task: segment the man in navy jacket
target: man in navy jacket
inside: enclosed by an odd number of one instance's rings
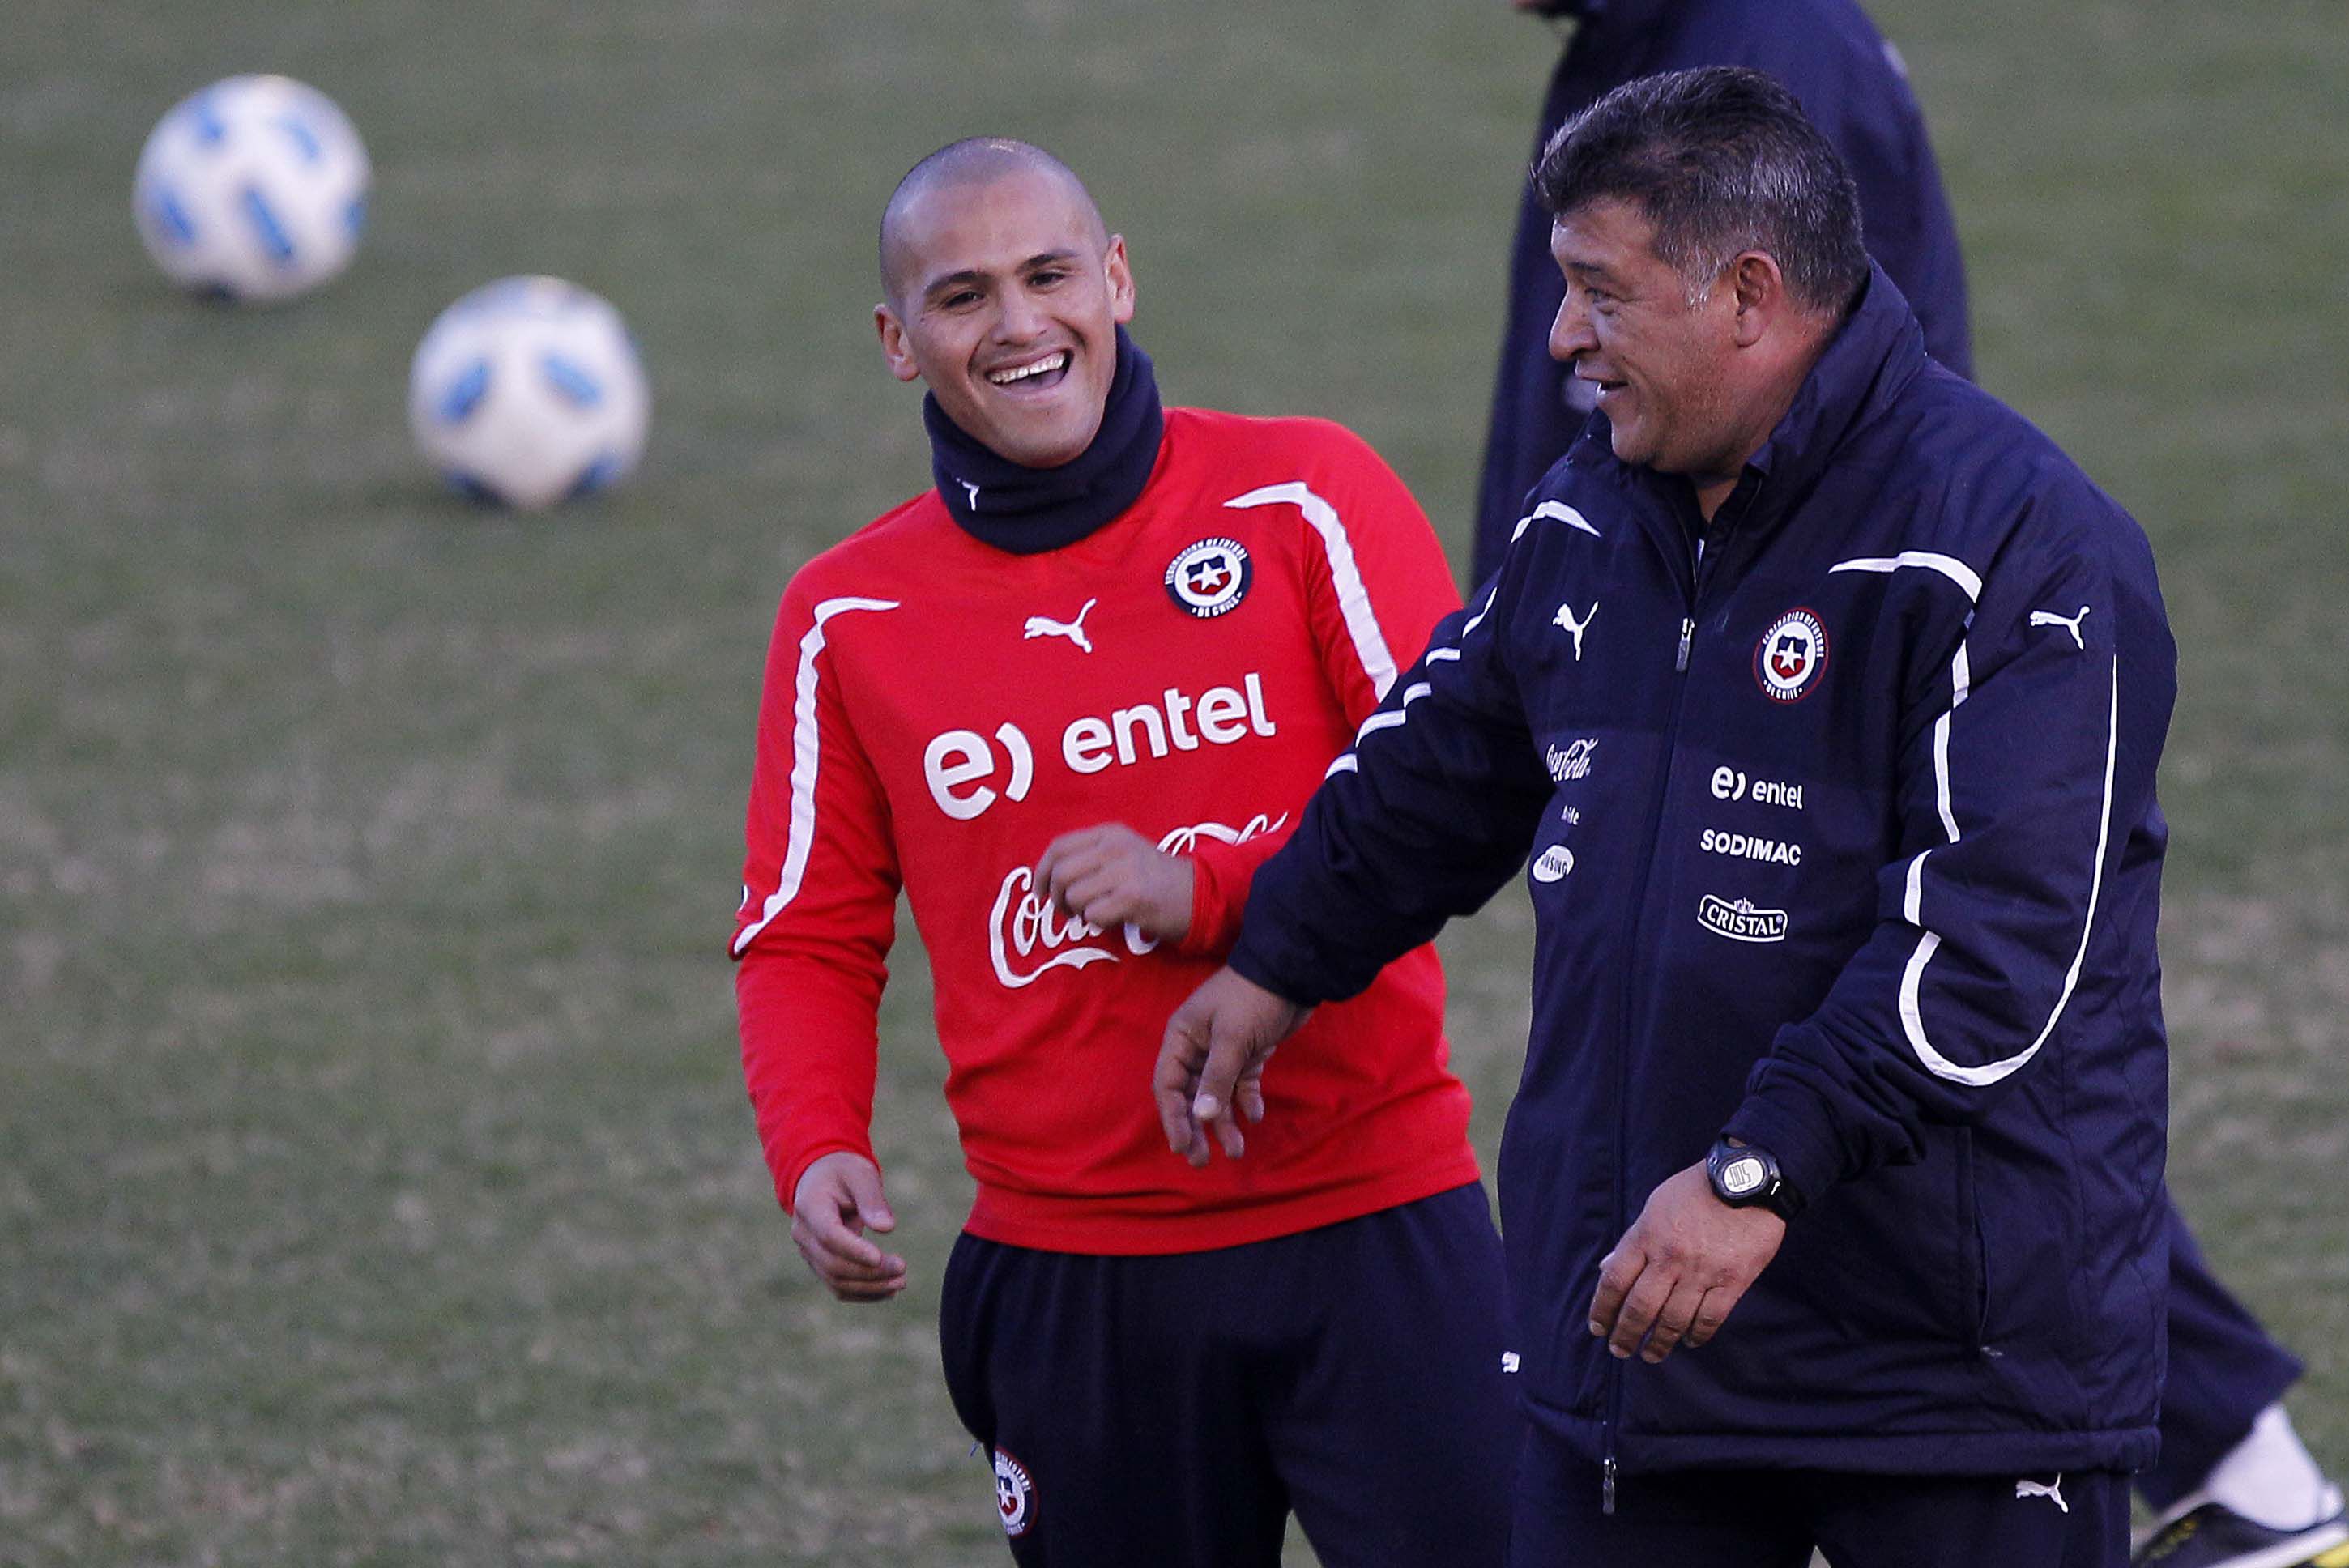
[[[1720,64],[1750,65],[1777,77],[1841,156],[1856,184],[1867,249],[1911,304],[1929,355],[1960,375],[1972,378],[1965,268],[1926,125],[1899,56],[1855,0],[1515,0],[1520,9],[1575,18],[1574,32],[1547,84],[1536,154],[1562,125],[1615,87],[1648,73]],[[2165,1526],[2144,1557],[2174,1568],[2306,1562],[2349,1538],[2338,1498],[2292,1429],[2279,1399],[2302,1369],[2213,1274],[2174,1207],[2168,1212],[2170,1357],[2160,1416],[2161,1454],[2137,1481]],[[1548,330],[1563,297],[1562,277],[1548,251],[1552,214],[1527,181],[1510,258],[1510,290],[1476,510],[1474,563],[1478,583],[1496,573],[1530,490],[1578,435],[1591,406],[1590,387],[1547,353]]]
[[[1537,936],[1531,1041],[1498,1171],[1528,1434],[1511,1547],[1516,1563],[1802,1563],[1816,1544],[1853,1568],[2126,1561],[2127,1474],[2153,1457],[2162,1357],[2166,1065],[2154,938],[2164,832],[2152,786],[2174,695],[2175,657],[2146,540],[2131,520],[2030,425],[1927,356],[1910,307],[1863,250],[1849,174],[1788,93],[1760,73],[1723,67],[1652,77],[1609,93],[1549,147],[1537,174],[1567,292],[1551,349],[1596,388],[1598,417],[1537,492],[1497,578],[1450,622],[1333,767],[1289,846],[1258,872],[1233,959],[1171,1023],[1155,1084],[1170,1141],[1199,1163],[1265,1109],[1263,1058],[1307,1006],[1359,991],[1385,961],[1482,903],[1530,855]]]

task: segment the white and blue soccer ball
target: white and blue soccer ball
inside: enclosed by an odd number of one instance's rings
[[[440,315],[421,340],[411,365],[409,402],[411,428],[422,456],[459,489],[487,501],[531,511],[612,486],[631,472],[641,456],[648,426],[649,392],[634,341],[617,311],[598,294],[554,277],[520,276],[492,283],[463,296]]]
[[[172,281],[190,290],[240,301],[279,301],[316,287],[342,272],[353,258],[364,228],[371,170],[362,141],[347,119],[326,94],[281,76],[248,75],[227,78],[190,96],[161,118],[144,146],[135,174],[133,203],[139,232],[152,259]]]

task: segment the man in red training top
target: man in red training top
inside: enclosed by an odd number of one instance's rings
[[[868,1237],[895,1226],[869,1138],[879,994],[901,885],[929,949],[948,1098],[978,1193],[942,1281],[943,1360],[957,1412],[992,1454],[1000,1518],[1022,1564],[1272,1566],[1292,1508],[1326,1563],[1497,1563],[1517,1436],[1502,1358],[1500,1253],[1466,1136],[1468,1096],[1445,1066],[1442,975],[1432,948],[1403,955],[1359,998],[1323,1008],[1283,1049],[1277,1109],[1246,1160],[1195,1171],[1170,1159],[1140,1096],[1167,1018],[1230,947],[1252,874],[1456,597],[1438,542],[1402,484],[1363,442],[1335,424],[1161,407],[1149,360],[1125,334],[1135,294],[1125,249],[1067,167],[1026,143],[980,139],[941,149],[905,177],[882,220],[879,340],[893,375],[924,382],[936,485],[804,565],[785,591],[767,669],[735,953],[745,1071],[764,1151],[809,1268],[843,1301],[881,1302],[904,1288],[907,1266]]]

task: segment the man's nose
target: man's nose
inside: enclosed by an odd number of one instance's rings
[[[1017,343],[1028,341],[1038,335],[1045,325],[1045,314],[1022,290],[1012,290],[1005,295],[995,323],[993,335],[999,342]]]
[[[1547,343],[1547,351],[1553,359],[1562,363],[1569,363],[1581,355],[1594,351],[1597,346],[1587,304],[1578,298],[1577,292],[1569,287],[1554,319]]]

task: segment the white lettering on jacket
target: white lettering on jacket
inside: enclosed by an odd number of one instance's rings
[[[1804,786],[1798,783],[1768,780],[1758,778],[1749,779],[1745,772],[1721,766],[1714,770],[1711,782],[1712,792],[1715,799],[1733,801],[1746,799],[1749,792],[1755,802],[1801,811],[1804,808]]]
[[[1804,850],[1802,844],[1705,828],[1701,834],[1700,847],[1702,851],[1729,857],[1793,866],[1800,866]]]
[[[1211,745],[1231,745],[1253,736],[1269,738],[1278,731],[1269,716],[1259,673],[1249,672],[1238,686],[1214,686],[1195,698],[1174,687],[1165,688],[1157,699],[1071,721],[1061,732],[1061,758],[1074,774],[1089,775]],[[970,729],[957,728],[939,733],[926,745],[923,759],[924,780],[939,810],[954,820],[968,821],[985,812],[999,799],[1024,801],[1035,782],[1035,751],[1020,727],[1007,721],[992,732],[1004,755],[999,758],[988,738]],[[995,784],[999,769],[1008,763],[1009,774],[999,791]]]
[[[1546,748],[1545,760],[1547,769],[1555,783],[1563,783],[1586,777],[1590,773],[1599,740],[1596,736],[1577,738],[1562,749],[1554,743]]]
[[[1701,897],[1698,919],[1701,925],[1716,934],[1743,943],[1771,944],[1784,941],[1788,931],[1789,918],[1786,911],[1758,908],[1749,901],[1741,897],[1733,903],[1708,892]]]

